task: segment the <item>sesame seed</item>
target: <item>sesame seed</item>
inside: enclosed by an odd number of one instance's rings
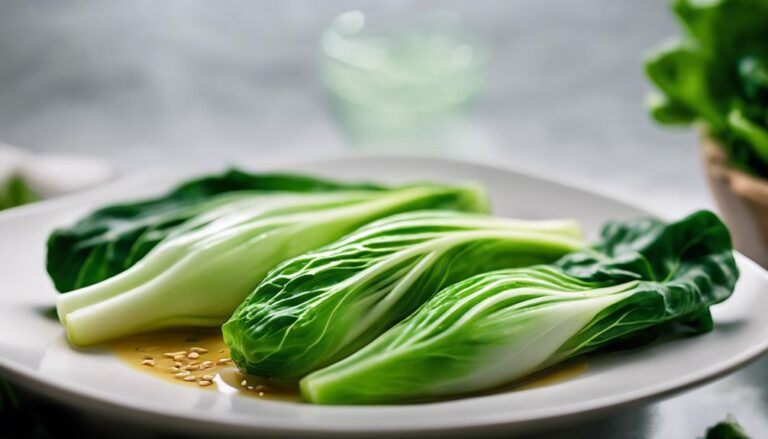
[[[179,351],[177,352],[170,352],[164,353],[164,356],[168,357],[173,358],[180,355],[183,356],[187,354],[187,352],[185,351]]]
[[[146,359],[141,362],[142,365],[154,367],[156,363],[155,362],[154,360],[150,359]]]
[[[203,375],[201,378],[204,380],[212,381],[214,378],[214,376],[208,375]]]
[[[191,374],[189,371],[182,371],[177,373],[174,375],[178,378],[182,378]]]
[[[172,373],[176,373],[180,371],[180,369],[176,367],[171,367],[167,370]]]
[[[247,389],[250,390],[254,390],[254,387],[252,386],[247,386]]]
[[[197,352],[192,352],[187,355],[188,360],[189,359],[195,359],[199,358],[200,354]]]
[[[195,376],[191,375],[183,378],[184,381],[195,381],[198,379]]]
[[[185,360],[187,358],[183,355],[181,354],[173,356],[173,359],[178,362]]]
[[[201,386],[208,386],[212,384],[212,382],[208,380],[201,380],[196,383]]]
[[[180,362],[175,362],[174,365],[175,367],[180,368],[184,365]]]
[[[208,352],[208,350],[204,348],[198,347],[193,347],[189,349],[191,350],[189,351],[201,354],[204,354]]]
[[[247,381],[246,380],[242,380],[240,384],[243,388],[244,387],[247,385]]]
[[[218,363],[223,364],[231,361],[230,358],[220,358],[218,361]]]

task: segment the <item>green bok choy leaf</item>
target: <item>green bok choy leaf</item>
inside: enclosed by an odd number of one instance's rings
[[[483,273],[443,289],[409,317],[354,354],[301,380],[302,395],[307,401],[326,404],[373,404],[420,400],[486,390],[518,379],[573,357],[610,345],[635,343],[638,338],[647,339],[647,331],[659,331],[677,323],[697,333],[712,330],[709,306],[729,298],[738,276],[727,229],[713,213],[701,211],[675,223],[667,224],[651,219],[611,223],[604,228],[601,242],[593,248],[571,254],[553,264]]]
[[[485,193],[475,186],[455,187],[427,184],[409,185],[390,189],[371,187],[354,188],[302,177],[280,176],[253,176],[240,173],[238,182],[214,179],[194,182],[161,199],[129,205],[115,206],[97,212],[68,231],[59,231],[51,239],[49,250],[49,268],[68,257],[82,259],[65,266],[60,272],[65,286],[95,283],[58,296],[57,311],[72,344],[86,345],[153,329],[184,326],[216,326],[222,323],[272,268],[285,260],[329,243],[370,221],[398,212],[428,208],[485,211],[487,207]],[[128,266],[110,265],[116,254],[128,255]]]
[[[235,198],[247,198],[258,194],[291,193],[317,193],[354,190],[383,191],[385,187],[368,184],[354,184],[340,183],[306,176],[273,174],[253,174],[233,169],[221,174],[202,177],[185,183],[163,196],[150,200],[113,205],[97,210],[70,227],[58,229],[48,239],[47,269],[58,291],[65,292],[91,285],[109,278],[129,268],[141,259],[160,242],[169,236],[200,226],[200,217],[214,209],[232,202]]]
[[[332,244],[287,261],[271,272],[237,310],[222,330],[232,358],[243,371],[257,375],[287,378],[299,377],[351,354],[409,315],[443,287],[478,273],[499,268],[524,266],[551,262],[584,246],[578,225],[572,221],[523,221],[451,212],[425,211],[399,214],[370,224]]]

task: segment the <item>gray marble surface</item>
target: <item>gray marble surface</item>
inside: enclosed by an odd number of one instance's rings
[[[360,9],[372,16],[408,17],[420,11],[439,8],[454,10],[492,47],[487,89],[444,148],[408,152],[470,158],[582,182],[673,215],[712,205],[701,169],[696,137],[692,132],[662,130],[651,123],[642,105],[649,87],[642,74],[641,59],[645,50],[677,31],[664,0],[637,0],[389,1],[216,1],[49,2],[20,0],[0,2],[0,140],[39,151],[75,152],[111,158],[125,173],[164,166],[219,166],[340,154],[367,148],[351,145],[332,117],[318,73],[318,36],[333,17],[349,9]],[[703,434],[705,428],[733,412],[757,438],[768,433],[768,359],[715,383],[659,403],[548,435],[554,437],[692,438]]]

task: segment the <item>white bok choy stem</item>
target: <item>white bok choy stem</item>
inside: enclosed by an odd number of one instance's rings
[[[183,230],[168,237],[133,266],[121,273],[100,282],[59,296],[57,307],[60,320],[65,325],[70,342],[76,345],[88,345],[131,334],[160,328],[184,326],[215,326],[221,324],[253,289],[269,270],[285,260],[333,241],[367,222],[393,213],[432,206],[482,212],[486,207],[484,192],[475,186],[455,187],[432,185],[415,185],[396,189],[380,191],[358,191],[302,194],[286,193],[234,196],[230,203],[225,203],[202,215]]]

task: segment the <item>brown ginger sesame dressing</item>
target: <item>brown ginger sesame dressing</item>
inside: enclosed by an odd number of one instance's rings
[[[168,330],[136,335],[113,342],[109,345],[120,360],[134,369],[170,382],[221,393],[259,398],[301,402],[296,383],[286,383],[267,378],[241,374],[230,359],[219,328],[197,328],[199,329]],[[585,362],[572,362],[537,374],[525,381],[503,386],[480,394],[488,394],[536,388],[560,383],[584,374],[588,368]]]
[[[260,398],[300,401],[297,387],[293,385],[279,384],[268,378],[245,376],[238,371],[231,360],[219,328],[198,328],[198,329],[166,330],[136,335],[112,342],[109,346],[120,360],[134,369],[167,381],[181,385],[192,386],[210,391]]]

